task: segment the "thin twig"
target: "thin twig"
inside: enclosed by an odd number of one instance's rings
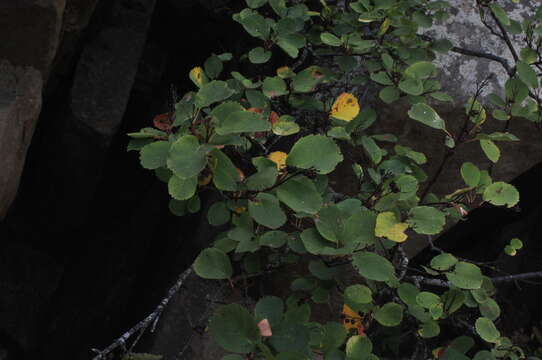
[[[108,347],[103,350],[91,349],[97,354],[92,360],[104,360],[111,353],[119,347],[125,347],[126,341],[130,339],[134,335],[139,332],[142,333],[152,324],[156,322],[160,317],[169,302],[180,289],[184,282],[193,271],[191,267],[181,273],[172,287],[168,290],[167,294],[160,302],[153,312],[148,315],[147,317],[131,328],[118,338],[111,343]],[[131,350],[140,338],[142,336],[138,336],[130,348]]]
[[[532,272],[520,274],[495,277],[491,279],[494,283],[506,282],[513,281],[524,280],[533,278],[542,277],[542,271],[537,271],[539,272]]]

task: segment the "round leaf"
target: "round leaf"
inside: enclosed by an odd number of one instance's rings
[[[167,159],[169,154],[169,150],[171,145],[168,141],[157,141],[146,145],[141,148],[140,153],[140,158],[141,166],[146,169],[157,169],[166,166]]]
[[[269,228],[274,229],[278,228],[286,222],[286,216],[280,207],[280,203],[276,197],[267,193],[259,193],[253,201],[249,201],[248,207],[249,213],[254,220],[258,223]]]
[[[476,332],[479,334],[482,339],[488,342],[493,343],[497,342],[500,337],[500,333],[495,326],[493,322],[489,318],[481,317],[476,320],[475,325]]]
[[[207,248],[200,253],[196,259],[193,266],[196,273],[201,277],[207,279],[226,279],[231,277],[233,272],[232,266],[229,257],[225,253],[218,249],[214,248]]]
[[[508,208],[515,206],[519,201],[519,194],[515,187],[509,184],[502,182],[496,182],[486,187],[484,191],[483,196],[484,201],[487,201],[492,204],[498,206],[507,205]]]
[[[410,225],[417,233],[422,234],[432,235],[437,234],[441,232],[446,221],[445,217],[445,213],[433,207],[425,206],[418,206],[411,209],[409,213],[410,217],[407,221]]]
[[[396,303],[391,302],[384,305],[375,311],[373,315],[376,321],[378,321],[381,325],[391,327],[399,325],[401,323],[403,316],[403,310],[402,306]]]
[[[385,258],[377,254],[370,252],[358,252],[353,255],[352,260],[353,265],[362,276],[368,279],[378,281],[387,281],[395,278],[393,265]]]
[[[214,226],[218,226],[223,225],[229,222],[231,217],[231,214],[224,202],[215,202],[208,210],[207,218],[209,223]]]
[[[331,139],[325,136],[319,135],[309,135],[300,139],[295,143],[290,152],[287,159],[287,165],[305,169],[315,168],[319,173],[324,174],[329,173],[335,169],[336,165],[342,161],[343,157],[337,144]]]
[[[184,135],[174,142],[171,147],[169,157],[167,160],[167,166],[176,175],[180,178],[185,179],[191,178],[199,174],[205,167],[207,163],[206,155],[207,151],[206,147],[200,145],[198,139],[192,135]]]
[[[256,345],[260,340],[259,330],[254,319],[245,308],[237,304],[230,304],[219,307],[209,321],[209,327],[211,334],[215,341],[227,351],[244,354],[253,351]]]
[[[256,47],[249,52],[248,57],[249,55],[249,60],[254,64],[262,64],[267,62],[271,57],[271,52],[270,52],[266,50],[261,47]]]
[[[372,300],[372,293],[371,289],[364,285],[357,284],[353,285],[347,287],[344,292],[344,300],[347,305],[355,311],[359,311],[363,305],[370,303]]]
[[[452,272],[446,274],[446,276],[451,283],[456,286],[463,289],[478,289],[481,287],[483,279],[481,271],[479,267],[473,264],[465,262],[458,262]]]

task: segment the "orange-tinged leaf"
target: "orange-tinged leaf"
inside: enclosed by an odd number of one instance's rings
[[[365,336],[365,326],[363,325],[363,321],[364,317],[350,308],[348,305],[344,304],[343,307],[342,314],[341,314],[343,326],[348,333],[352,329],[356,329],[358,334],[358,335]]]
[[[171,130],[172,125],[173,121],[173,114],[168,112],[169,113],[165,113],[157,115],[153,118],[153,125],[158,129],[163,131],[167,131]]]
[[[234,212],[238,214],[240,214],[246,211],[246,207],[237,207],[233,209]]]
[[[268,159],[276,163],[278,171],[283,170],[286,166],[286,160],[288,155],[286,153],[279,151],[274,151],[276,152],[271,152],[267,157]]]
[[[277,69],[276,72],[279,77],[284,79],[287,78],[291,77],[295,74],[294,73],[288,66],[282,66]]]
[[[198,179],[198,184],[201,186],[205,186],[209,184],[212,178],[212,174],[208,174],[208,175],[200,177],[199,181]]]
[[[241,170],[238,168],[236,168],[236,170],[239,176],[239,178],[241,182],[244,181],[245,177],[245,175],[242,170]]]
[[[279,121],[279,115],[274,111],[272,111],[269,116],[269,120],[273,126],[275,124]]]
[[[268,319],[262,319],[257,325],[259,329],[261,337],[268,337],[272,336],[271,326],[270,325]]]
[[[260,108],[252,107],[250,108],[248,108],[247,111],[255,113],[261,113],[264,111]]]
[[[337,119],[349,122],[353,119],[359,114],[360,108],[357,98],[353,95],[349,93],[342,93],[335,101],[330,112],[330,116]]]

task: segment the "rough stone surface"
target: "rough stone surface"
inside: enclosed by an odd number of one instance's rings
[[[2,171],[0,171],[0,220],[4,217],[16,195],[28,148],[30,144],[41,107],[42,76],[38,71],[30,67],[15,67],[5,60],[0,62],[0,157],[2,161]]]
[[[8,59],[13,64],[17,66],[30,66],[42,72],[46,79],[60,40],[59,37],[66,0],[23,0],[21,1],[2,1],[0,5],[0,29],[4,29],[0,33],[0,58]]]
[[[107,137],[111,137],[116,131],[122,120],[127,105],[130,92],[134,83],[141,55],[143,51],[153,9],[155,4],[155,0],[139,0],[132,3],[117,1],[112,9],[110,23],[101,30],[99,35],[90,43],[83,53],[77,68],[71,95],[71,107],[75,120],[87,126],[94,131]]]
[[[482,23],[476,5],[476,1],[468,0],[449,0],[452,16],[444,23],[433,26],[427,33],[436,38],[446,38],[458,47],[492,54],[505,58],[512,67],[514,63],[510,51],[502,40],[492,34]],[[477,85],[490,75],[494,75],[484,93],[487,94],[494,92],[503,93],[503,85],[507,78],[506,71],[499,63],[482,58],[466,56],[452,52],[438,56],[437,63],[441,70],[441,83],[446,86],[446,90],[455,100],[457,105],[463,105],[465,101],[475,93]],[[539,4],[539,0],[522,0],[518,5],[508,1],[506,8],[511,19],[521,21],[534,13]],[[520,36],[511,36],[512,42],[515,43],[516,50],[519,54]]]

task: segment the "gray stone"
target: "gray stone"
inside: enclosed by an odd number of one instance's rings
[[[503,41],[489,31],[481,21],[475,0],[449,0],[452,16],[445,22],[433,26],[427,33],[435,38],[446,38],[458,47],[491,54],[505,58],[512,67],[514,63],[511,52]],[[502,65],[497,62],[482,58],[462,55],[454,52],[438,56],[437,63],[441,71],[441,83],[446,87],[446,91],[455,99],[457,105],[461,105],[475,93],[477,85],[490,75],[494,75],[484,93],[485,95],[494,92],[503,93],[503,85],[507,78],[507,74]],[[539,0],[522,0],[519,4],[507,3],[506,9],[510,18],[521,22],[534,13],[539,4]],[[519,55],[521,35],[516,36],[510,35],[516,51]]]
[[[8,60],[16,66],[30,66],[42,72],[45,79],[50,70],[50,66],[55,56],[59,42],[59,35],[61,30],[63,13],[67,0],[17,0],[15,1],[1,1],[0,6],[0,29],[4,29],[0,33],[0,57]]]
[[[31,67],[15,67],[5,60],[0,62],[0,157],[2,161],[2,171],[0,171],[0,220],[4,217],[17,192],[20,178],[24,165],[28,148],[30,144],[41,107],[41,100],[42,78],[40,72]]]
[[[115,20],[111,24],[102,28],[99,35],[90,42],[83,52],[77,68],[71,93],[71,107],[75,120],[104,137],[109,138],[114,135],[122,120],[133,84],[144,47],[151,18],[156,0],[138,0],[129,3],[120,1],[115,2],[111,15]]]

